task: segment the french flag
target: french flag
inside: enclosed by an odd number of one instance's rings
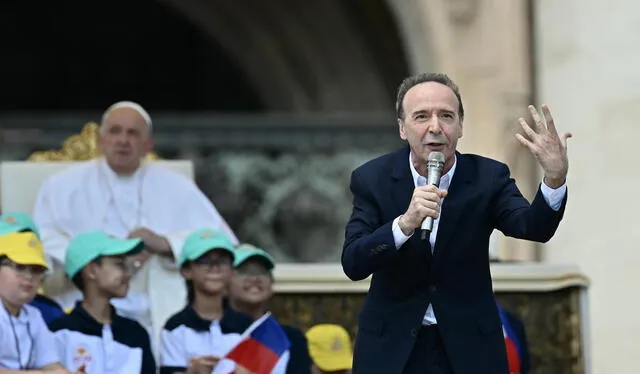
[[[276,320],[270,313],[267,313],[257,320],[241,335],[239,342],[224,358],[235,361],[236,365],[256,374],[270,374],[276,365],[281,356],[290,348],[290,342],[284,331]]]

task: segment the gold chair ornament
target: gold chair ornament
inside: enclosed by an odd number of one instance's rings
[[[100,128],[98,124],[94,122],[90,122],[85,125],[79,134],[72,135],[63,142],[62,147],[58,150],[39,151],[35,152],[28,157],[27,161],[32,162],[72,161],[87,161],[101,156],[101,152],[98,145]],[[154,153],[149,153],[145,159],[147,161],[157,160],[160,158]]]

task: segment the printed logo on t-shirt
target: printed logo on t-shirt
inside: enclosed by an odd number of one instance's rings
[[[72,362],[73,362],[73,365],[77,368],[84,367],[88,366],[91,361],[92,361],[92,357],[91,355],[86,348],[82,347],[78,347],[75,351]]]

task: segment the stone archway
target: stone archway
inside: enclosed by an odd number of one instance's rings
[[[292,112],[325,111],[333,112],[348,111],[392,111],[395,87],[408,72],[401,41],[398,36],[393,18],[384,0],[312,1],[283,0],[272,2],[257,0],[244,1],[240,4],[228,0],[212,2],[205,0],[163,0],[184,15],[204,33],[221,45],[242,69],[253,83],[268,108]]]

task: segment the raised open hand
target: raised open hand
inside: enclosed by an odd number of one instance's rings
[[[557,188],[565,183],[568,170],[567,139],[573,136],[570,132],[559,135],[555,126],[553,118],[548,106],[542,105],[542,117],[534,106],[530,105],[528,107],[534,122],[533,129],[521,116],[518,120],[524,131],[526,137],[520,134],[515,135],[518,141],[523,145],[529,149],[544,170],[544,180],[547,185],[552,188]]]

